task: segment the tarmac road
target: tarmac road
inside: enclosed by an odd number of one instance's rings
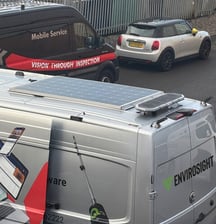
[[[176,92],[181,93],[188,97],[197,99],[202,100],[210,96],[214,97],[210,102],[214,107],[216,112],[216,24],[216,11],[211,15],[193,19],[190,21],[193,27],[195,27],[200,30],[205,30],[209,32],[211,36],[212,40],[212,50],[209,59],[204,61],[197,59],[193,59],[175,64],[172,70],[168,72],[163,73],[159,72],[153,67],[135,64],[130,64],[127,66],[120,68],[120,78],[119,83],[124,84],[156,89],[162,90],[166,92]],[[112,35],[104,38],[109,43],[115,48],[116,41],[119,35]]]
[[[176,92],[184,94],[186,98],[187,97],[203,100],[210,96],[214,98],[210,101],[216,110],[216,50],[213,50],[210,55],[208,60],[193,59],[175,64],[172,70],[168,72],[160,72],[153,66],[149,66],[137,64],[130,64],[126,66],[120,68],[120,78],[119,83],[129,85],[162,90],[166,92]]]

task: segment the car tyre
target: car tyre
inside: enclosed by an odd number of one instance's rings
[[[199,51],[199,58],[204,60],[208,58],[211,50],[211,44],[210,40],[204,40],[201,45]]]
[[[98,81],[107,82],[109,83],[113,83],[114,81],[114,75],[112,70],[110,69],[105,69],[103,70],[102,70],[98,79]]]
[[[166,50],[168,51],[163,52],[161,56],[160,57],[159,62],[158,66],[159,65],[160,72],[161,71],[168,71],[172,69],[174,61],[174,55],[170,50]]]

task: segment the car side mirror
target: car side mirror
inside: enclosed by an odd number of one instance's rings
[[[198,32],[199,31],[195,28],[193,28],[192,31],[192,35],[195,36]]]

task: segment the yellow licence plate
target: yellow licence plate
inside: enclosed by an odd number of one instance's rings
[[[129,44],[130,47],[139,48],[144,48],[144,43],[140,42],[130,41]]]

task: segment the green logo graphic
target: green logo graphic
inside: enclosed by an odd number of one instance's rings
[[[173,177],[171,176],[163,180],[163,184],[164,188],[168,191],[170,191],[172,185]]]
[[[90,215],[92,219],[95,219],[101,214],[98,208],[92,208],[91,210],[91,214]]]

